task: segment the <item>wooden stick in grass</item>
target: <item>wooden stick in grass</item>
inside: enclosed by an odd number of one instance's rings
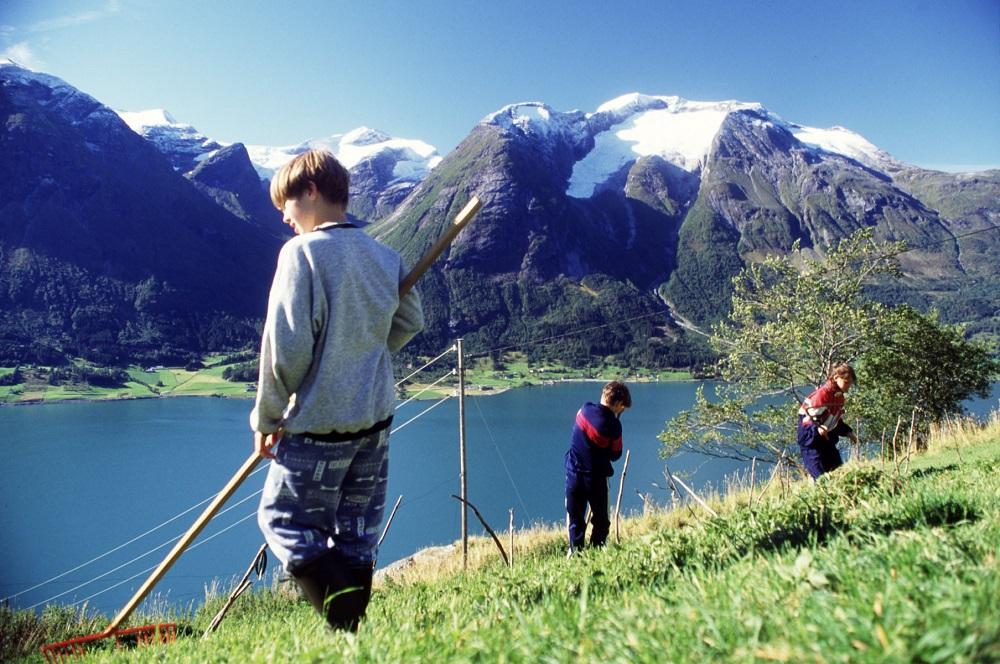
[[[459,496],[453,494],[450,496],[471,508],[484,527],[491,536],[498,548],[505,564],[509,566],[509,559],[501,543],[494,530],[490,527],[476,507],[471,502],[463,499]]]
[[[681,494],[674,481],[674,478],[667,465],[664,463],[664,474],[670,485],[672,490],[672,501],[674,494],[680,498]],[[689,503],[685,503],[691,513],[692,516],[696,521],[698,517]]]
[[[512,569],[514,565],[514,512],[513,508],[509,508],[509,564]]]
[[[376,550],[380,547],[385,537],[403,497],[402,493],[397,499],[384,527],[384,528],[377,543]]]
[[[258,579],[263,577],[266,567],[267,560],[266,555],[267,543],[261,545],[241,580],[234,589],[223,606],[213,619],[208,627],[203,634],[203,638],[207,638],[212,632],[216,630],[221,623],[229,609],[238,597],[242,595],[253,583],[249,576],[256,570]]]
[[[620,519],[620,508],[625,478],[627,474],[628,466],[629,462],[630,450],[626,450],[625,454],[625,458],[622,471],[620,476],[620,480],[615,509],[615,533],[616,541],[620,541],[619,525]]]
[[[718,513],[714,510],[704,501],[689,487],[679,478],[675,477],[675,481],[691,495],[693,499],[714,517],[719,517]]]

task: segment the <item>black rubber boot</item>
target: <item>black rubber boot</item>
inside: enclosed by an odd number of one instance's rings
[[[331,628],[352,631],[357,631],[361,619],[364,615],[370,599],[373,571],[370,565],[359,566],[345,564],[335,552],[331,551],[303,565],[291,573],[316,611],[325,617]]]

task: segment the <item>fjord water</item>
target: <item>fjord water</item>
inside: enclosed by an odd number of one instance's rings
[[[0,408],[0,426],[5,466],[0,498],[0,599],[16,594],[9,604],[21,608],[44,602],[67,604],[89,598],[88,607],[110,615],[118,611],[170,549],[171,542],[191,525],[204,506],[183,512],[214,496],[250,455],[249,401],[206,398],[165,398],[145,400]],[[507,529],[508,509],[513,507],[516,526],[563,522],[563,458],[575,412],[584,401],[599,399],[600,383],[566,383],[542,387],[524,388],[465,400],[469,498],[495,530]],[[458,423],[457,400],[450,399],[391,436],[387,514],[398,495],[404,498],[380,551],[380,567],[424,547],[454,542],[460,535],[460,505],[449,495],[459,493]],[[266,465],[249,478],[153,591],[162,602],[177,606],[200,603],[213,578],[227,583],[244,571],[262,541],[254,515]],[[624,513],[642,509],[641,492],[663,505],[670,497],[662,488],[664,463],[656,437],[667,419],[692,404],[697,383],[632,384],[634,406],[623,415],[624,440],[631,457],[622,503]],[[670,460],[670,470],[690,479],[696,489],[720,485],[725,476],[743,467],[736,462],[684,453]],[[395,428],[429,407],[433,402],[413,402],[397,411]],[[992,398],[971,405],[978,414],[996,407],[997,385]],[[484,532],[471,512],[468,525],[471,535]],[[613,503],[622,462],[618,462],[610,487]],[[164,527],[126,546],[130,540],[171,519]],[[66,575],[35,590],[30,587],[70,570]],[[100,559],[77,570],[72,569],[101,555]]]

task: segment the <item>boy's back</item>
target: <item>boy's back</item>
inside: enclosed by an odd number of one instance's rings
[[[268,322],[262,346],[261,365],[279,367],[278,372],[262,372],[263,379],[254,416],[277,423],[289,396],[287,386],[296,386],[296,401],[285,420],[285,429],[290,432],[351,432],[366,429],[392,414],[394,398],[390,352],[398,349],[421,328],[422,319],[418,298],[408,297],[400,304],[397,287],[405,272],[400,256],[359,229],[335,225],[290,239],[281,251],[268,309]]]

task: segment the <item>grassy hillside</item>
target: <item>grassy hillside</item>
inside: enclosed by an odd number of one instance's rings
[[[566,560],[561,527],[518,533],[514,568],[502,567],[492,541],[475,540],[467,573],[452,553],[416,562],[378,585],[366,621],[357,635],[325,632],[310,608],[281,587],[241,598],[219,630],[207,640],[196,639],[222,602],[216,598],[194,615],[181,618],[195,634],[171,644],[128,651],[95,651],[87,661],[134,661],[571,662],[700,662],[714,661],[865,662],[983,662],[1000,660],[1000,575],[997,562],[1000,525],[1000,418],[982,429],[960,424],[934,436],[929,453],[897,468],[893,463],[853,464],[817,482],[772,483],[756,487],[752,503],[746,487],[711,501],[720,516],[712,518],[695,505],[670,511],[654,509],[623,522],[621,541]],[[75,624],[73,615],[52,610],[41,624],[22,614],[3,613],[3,659],[36,648],[39,643],[98,630],[106,617]]]

